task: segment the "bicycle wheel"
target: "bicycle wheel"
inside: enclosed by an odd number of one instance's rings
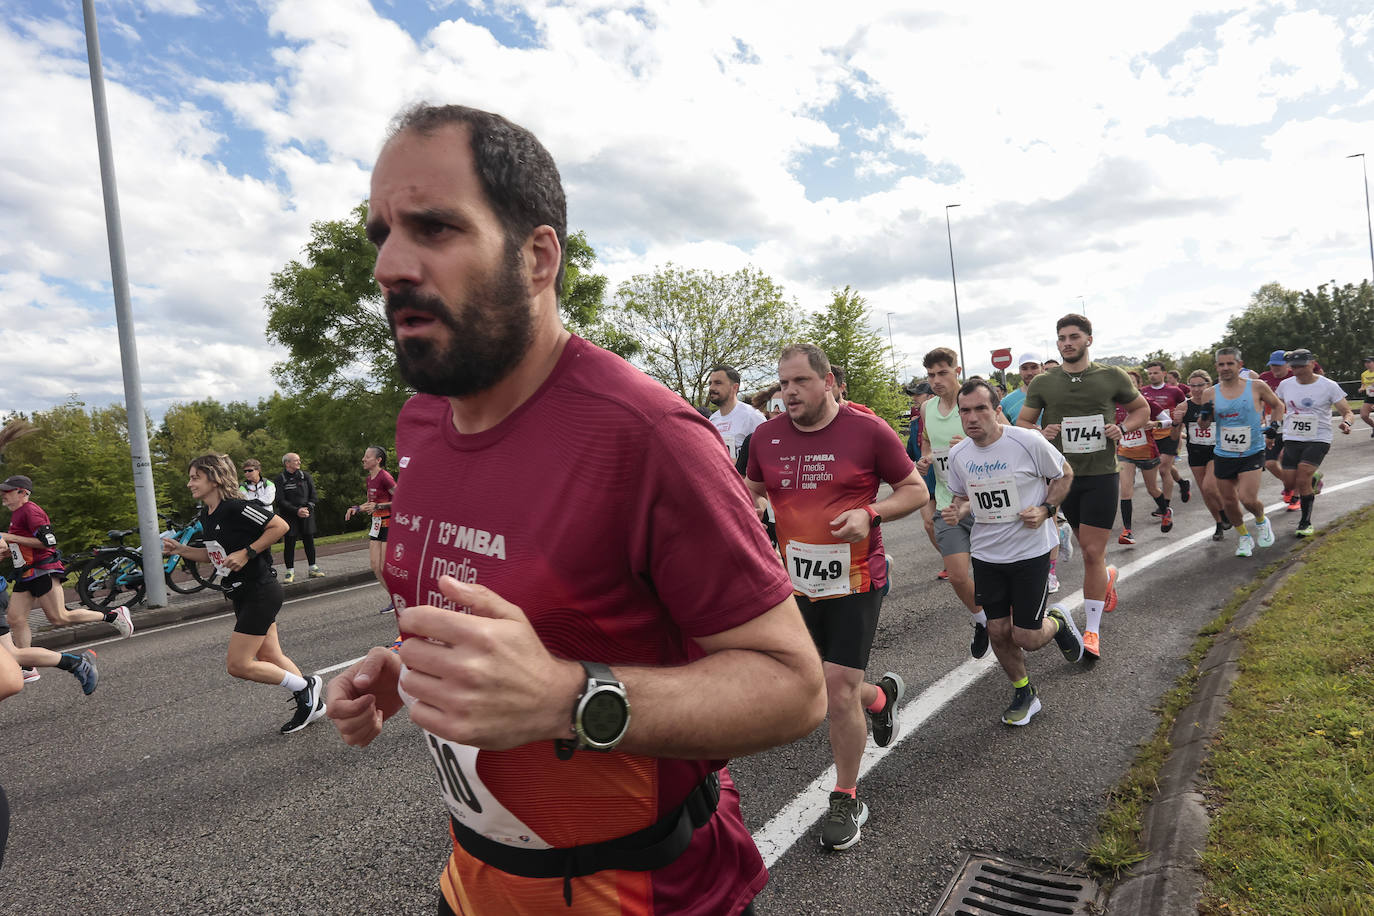
[[[133,605],[142,601],[145,591],[141,554],[131,549],[125,548],[100,554],[81,571],[77,583],[77,593],[83,604],[92,609],[103,612],[113,607]]]
[[[165,573],[165,579],[169,587],[174,591],[180,594],[192,594],[203,590],[208,584],[202,576],[198,574],[197,563],[185,557],[178,557],[176,564],[171,572]]]

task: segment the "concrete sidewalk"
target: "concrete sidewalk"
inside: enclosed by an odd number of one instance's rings
[[[370,566],[366,539],[319,546],[317,560],[325,578],[308,579],[308,567],[298,544],[296,553],[296,582],[284,586],[286,600],[323,593],[375,581]],[[190,595],[180,595],[168,589],[168,606],[152,609],[141,605],[130,608],[136,632],[231,611],[233,607],[220,592],[209,589]],[[30,612],[30,623],[33,630],[33,645],[58,650],[85,641],[117,635],[117,631],[107,623],[85,623],[69,627],[52,627],[39,609]],[[284,577],[280,545],[274,545],[275,566],[279,581]],[[83,608],[72,589],[67,589],[68,608]]]

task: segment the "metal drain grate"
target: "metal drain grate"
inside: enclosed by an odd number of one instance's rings
[[[1100,890],[1096,882],[1086,876],[1067,872],[1047,870],[1021,862],[988,855],[968,855],[930,916],[1072,916],[1088,916],[1100,912]]]

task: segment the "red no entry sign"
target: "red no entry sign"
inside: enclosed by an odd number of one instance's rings
[[[999,370],[1003,370],[1009,367],[1012,361],[1012,356],[1010,348],[1002,348],[991,352],[991,361],[993,366]]]

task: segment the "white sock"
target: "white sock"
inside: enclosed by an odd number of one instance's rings
[[[290,574],[294,574],[294,566],[287,566],[285,569],[286,573]]]
[[[985,612],[980,608],[976,613],[972,614],[972,619],[974,623],[986,626],[987,622],[987,618]]]
[[[1104,605],[1104,600],[1097,600],[1085,599],[1083,603],[1086,615],[1086,620],[1085,631],[1095,633],[1099,631]]]
[[[293,693],[306,688],[308,684],[307,680],[303,677],[286,671],[280,685],[286,688]]]

